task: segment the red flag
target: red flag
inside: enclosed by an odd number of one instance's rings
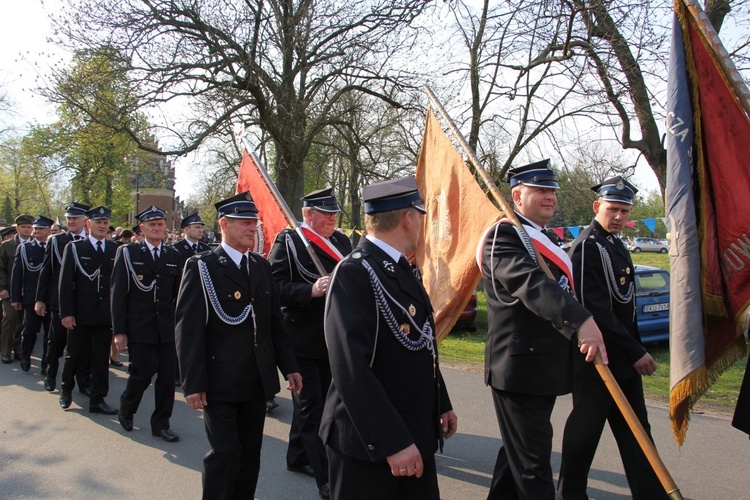
[[[439,340],[448,334],[466,305],[480,278],[480,272],[475,259],[475,250],[479,240],[486,228],[499,219],[501,214],[487,197],[443,131],[438,121],[430,110],[427,116],[416,176],[420,191],[424,199],[426,212],[423,229],[416,255],[418,265],[422,272],[424,284],[435,310],[436,336]]]
[[[564,228],[562,227],[554,227],[556,228],[551,228],[551,229],[554,233],[560,240],[564,240]]]
[[[674,22],[668,96],[668,127],[667,218],[670,223],[670,258],[672,279],[670,325],[671,374],[670,415],[676,440],[680,445],[684,441],[690,410],[693,405],[727,367],[744,355],[746,347],[742,333],[748,326],[750,300],[750,211],[744,210],[750,190],[750,171],[747,167],[745,148],[750,141],[750,119],[738,100],[742,98],[729,83],[734,80],[727,71],[732,61],[719,61],[718,37],[708,41],[707,33],[712,30],[707,19],[699,26],[694,13],[702,11],[694,0],[678,0],[675,4],[676,18]]]
[[[253,251],[259,253],[267,259],[274,240],[277,233],[286,228],[288,224],[281,210],[259,171],[257,166],[248,151],[243,151],[243,155],[238,176],[236,192],[240,193],[248,189],[259,211],[260,221]]]

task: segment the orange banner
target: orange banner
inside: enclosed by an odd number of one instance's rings
[[[243,155],[238,176],[236,192],[240,193],[248,189],[259,211],[260,221],[253,251],[258,253],[267,259],[276,234],[288,226],[287,222],[273,195],[266,184],[255,163],[247,151],[243,151]]]
[[[420,191],[424,199],[426,212],[424,227],[416,253],[417,263],[423,275],[423,282],[435,309],[436,337],[440,340],[448,334],[466,305],[481,276],[475,260],[476,247],[481,236],[488,226],[500,219],[501,213],[487,197],[431,111],[428,111],[416,175]]]

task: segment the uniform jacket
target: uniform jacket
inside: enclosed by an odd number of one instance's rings
[[[103,243],[103,256],[99,256],[97,251],[88,238],[71,242],[64,249],[58,288],[59,296],[59,310],[61,318],[74,315],[77,324],[93,326],[111,326],[110,301],[110,282],[117,246],[111,240],[104,238]],[[92,276],[99,270],[98,278],[90,279],[84,273]],[[75,258],[75,252],[78,256],[78,261],[83,270],[79,268]]]
[[[12,302],[17,302],[21,303],[25,306],[34,305],[38,281],[44,258],[45,251],[35,240],[16,246],[16,255],[14,260],[11,278],[10,297]],[[21,252],[25,253],[25,259],[24,259]]]
[[[325,297],[311,298],[312,287],[317,278],[309,276],[303,276],[299,269],[298,264],[315,276],[320,276],[300,237],[292,230],[285,230],[277,235],[269,255],[273,277],[279,287],[281,308],[287,330],[294,345],[295,357],[311,359],[327,359],[328,355],[323,332],[323,322]],[[329,239],[344,257],[352,251],[350,240],[341,232],[335,231]],[[337,263],[334,258],[313,244],[315,252],[324,268],[330,275]],[[291,253],[289,245],[293,246],[295,251]]]
[[[737,403],[732,422],[732,426],[747,434],[750,434],[750,361],[749,359],[737,399]]]
[[[594,219],[590,225],[582,231],[571,246],[570,253],[574,269],[574,279],[579,299],[582,305],[593,314],[595,320],[603,335],[609,361],[609,368],[617,379],[625,379],[638,375],[632,365],[646,353],[638,335],[635,320],[635,300],[634,267],[628,251],[619,239],[609,233]],[[581,357],[576,357],[575,368],[576,373],[592,378],[599,378],[595,368]],[[629,295],[629,300],[623,300]]]
[[[125,244],[118,247],[111,279],[111,304],[113,333],[128,335],[128,342],[136,342],[154,344],[174,342],[175,314],[175,307],[180,278],[180,254],[173,248],[162,245],[158,263],[154,262],[153,256],[145,242]]]
[[[73,236],[68,231],[60,234],[49,237],[46,246],[43,266],[39,278],[36,295],[36,300],[44,303],[48,309],[59,310],[58,288],[59,278],[62,262],[62,258],[65,246],[73,240]]]
[[[199,253],[211,250],[211,247],[205,243],[200,240],[197,244],[197,251],[194,251],[186,239],[182,239],[171,246],[178,251],[181,258],[180,265],[180,273],[184,267],[185,263],[187,259]]]
[[[561,269],[549,259],[544,259],[557,281],[550,280],[536,263],[513,225],[500,221],[488,230],[480,248],[482,259],[481,269],[488,308],[488,336],[485,353],[485,383],[496,389],[525,394],[548,396],[565,394],[571,391],[572,373],[571,364],[576,342],[571,342],[583,322],[591,316],[575,299],[573,295],[561,287],[558,282],[563,276]],[[531,224],[519,215],[523,225]]]
[[[19,237],[17,235],[12,238],[0,244],[0,291],[7,290],[10,294],[11,276],[17,247],[19,243]]]
[[[332,277],[326,304],[325,335],[328,346],[333,380],[328,392],[319,433],[323,442],[356,459],[381,463],[389,456],[413,444],[417,446],[423,456],[434,454],[440,441],[439,416],[452,408],[437,362],[429,348],[413,351],[401,344],[376,306],[376,297],[370,277],[362,262],[369,264],[384,288],[404,310],[387,301],[398,328],[406,328],[410,323],[408,317],[413,312],[413,319],[420,328],[427,322],[434,333],[432,307],[425,291],[409,270],[404,270],[383,251],[366,238],[362,238],[358,247],[338,265]],[[419,340],[419,333],[409,325],[410,340]]]
[[[185,266],[177,302],[176,317],[176,343],[183,389],[187,395],[206,391],[208,400],[227,401],[243,401],[272,398],[280,389],[277,368],[286,376],[297,371],[291,342],[284,328],[277,294],[274,289],[269,263],[258,254],[251,253],[249,282],[220,245],[214,251],[201,253],[189,259]],[[250,303],[254,307],[256,329],[251,314],[240,324],[230,326],[220,318],[204,291],[199,270],[199,262],[204,262],[221,308],[229,317],[237,317]]]

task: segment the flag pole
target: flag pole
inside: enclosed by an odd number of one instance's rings
[[[611,395],[617,405],[669,497],[674,500],[681,500],[683,497],[655,448],[609,369],[603,362],[601,355],[597,352],[594,361],[595,366]],[[504,214],[519,230],[526,231],[514,211],[510,209],[499,189],[490,176],[480,163],[474,152],[428,85],[423,87],[431,103],[437,110],[452,132],[454,137],[460,145]],[[534,248],[539,266],[550,278],[554,279],[550,270],[543,258],[539,254],[538,250]]]
[[[249,138],[245,134],[241,138],[246,151],[251,157],[269,190],[283,214],[288,223],[295,231],[302,241],[318,272],[322,276],[327,276],[328,273],[325,269],[311,244],[304,234],[299,223],[277,188],[257,154]]]

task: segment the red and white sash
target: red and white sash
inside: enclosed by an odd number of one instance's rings
[[[343,256],[339,250],[328,239],[321,236],[314,231],[310,226],[303,222],[300,226],[308,241],[318,247],[336,262],[342,261]]]
[[[543,257],[552,262],[567,276],[571,290],[574,290],[572,263],[568,255],[563,250],[540,231],[532,226],[523,224],[525,230],[534,246]],[[481,271],[482,267],[482,259],[485,242],[490,232],[494,229],[498,223],[513,224],[509,219],[504,218],[489,227],[480,240],[476,254],[476,259]],[[513,227],[519,232],[519,236],[526,245],[529,252],[533,258],[533,250],[526,244],[526,240],[518,228]]]

